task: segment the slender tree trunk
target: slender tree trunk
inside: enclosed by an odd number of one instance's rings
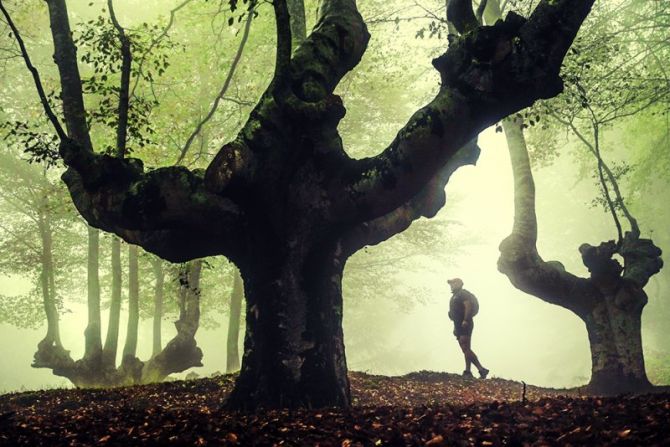
[[[123,358],[136,356],[139,318],[139,289],[138,266],[138,247],[135,245],[128,245],[129,260],[128,273],[128,295],[129,303],[127,333],[123,353]]]
[[[229,373],[240,370],[239,349],[238,343],[239,337],[241,310],[241,305],[244,294],[244,284],[239,270],[235,267],[234,272],[233,287],[230,300],[230,311],[227,338],[227,352],[226,371]]]
[[[132,383],[139,383],[141,380],[141,374],[143,363],[136,356],[138,338],[139,316],[139,309],[138,246],[129,244],[128,249],[129,256],[128,277],[128,297],[129,301],[128,318],[126,337],[122,358],[122,371],[127,379],[132,379]]]
[[[341,282],[344,263],[339,260],[334,249],[319,247],[306,256],[299,253],[291,253],[283,257],[277,254],[282,251],[264,248],[249,258],[254,260],[248,265],[240,264],[244,283],[247,306],[246,330],[242,368],[235,387],[228,401],[228,407],[246,409],[262,407],[315,407],[334,406],[349,407],[350,393],[342,331],[342,303]]]
[[[118,342],[121,304],[122,270],[121,272],[121,243],[119,237],[113,236],[112,239],[111,256],[112,280],[112,293],[109,314],[109,321],[105,343],[103,349],[103,362],[106,368],[115,368]]]
[[[88,226],[88,247],[87,270],[87,280],[88,298],[87,302],[88,310],[88,324],[85,330],[85,351],[84,358],[93,363],[97,363],[101,361],[102,351],[101,328],[100,293],[99,272],[99,230],[92,227]]]
[[[47,320],[47,334],[38,344],[38,348],[34,355],[33,368],[52,368],[55,375],[67,376],[66,372],[73,364],[69,352],[65,350],[60,339],[59,326],[59,317],[55,289],[53,254],[53,237],[49,212],[45,200],[44,208],[39,212],[38,225],[41,239],[42,249],[40,259],[42,270],[40,277],[40,282],[43,298],[43,303]]]
[[[46,339],[56,347],[62,348],[62,344],[59,331],[59,318],[56,299],[54,275],[53,270],[53,257],[52,250],[53,242],[50,218],[48,211],[43,213],[40,219],[40,233],[42,241],[42,252],[41,256],[42,268],[41,279],[45,310],[47,317],[48,326]]]
[[[153,339],[152,358],[161,352],[162,346],[162,337],[161,339],[162,324],[164,291],[164,280],[163,261],[157,257],[152,257],[152,265],[155,277],[154,302],[153,327]]]

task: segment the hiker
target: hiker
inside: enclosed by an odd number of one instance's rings
[[[453,294],[450,301],[449,308],[449,317],[454,323],[454,334],[458,341],[465,358],[466,367],[463,373],[463,377],[473,377],[471,370],[471,365],[474,364],[477,368],[479,372],[480,378],[485,379],[489,373],[488,369],[484,368],[471,348],[471,338],[473,330],[473,317],[478,313],[479,305],[476,297],[470,292],[463,288],[463,281],[459,278],[455,278],[447,281]]]

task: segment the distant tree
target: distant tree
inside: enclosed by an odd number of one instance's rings
[[[650,386],[645,370],[641,336],[641,313],[648,299],[643,289],[653,275],[662,268],[661,251],[651,240],[642,238],[638,224],[625,203],[619,183],[621,173],[609,167],[603,157],[602,136],[607,127],[668,98],[670,85],[650,73],[649,52],[642,43],[644,34],[626,22],[626,12],[636,11],[635,27],[643,29],[654,23],[657,6],[641,5],[636,0],[601,7],[588,23],[587,32],[579,36],[565,64],[566,91],[561,97],[539,105],[531,115],[539,114],[542,118],[515,117],[502,122],[509,147],[515,182],[515,215],[513,233],[501,243],[499,268],[517,288],[544,300],[571,310],[585,322],[591,348],[592,374],[589,389],[599,393],[616,393],[641,390]],[[611,215],[617,229],[618,239],[604,242],[597,245],[583,244],[578,248],[584,264],[591,274],[588,279],[572,275],[557,261],[544,261],[536,251],[537,223],[535,213],[535,193],[527,146],[523,129],[534,124],[537,119],[552,121],[573,133],[597,163],[596,171],[602,195],[599,201]],[[620,220],[620,213],[628,222],[631,229],[624,234]],[[623,265],[615,258],[616,254],[623,259]]]
[[[48,0],[55,56],[60,75],[66,134],[53,113],[48,112],[61,140],[60,152],[68,169],[64,177],[76,206],[88,222],[174,262],[222,254],[238,265],[244,279],[247,304],[247,326],[242,369],[228,404],[234,407],[350,405],[350,396],[341,326],[342,311],[341,278],[346,259],[360,248],[386,239],[402,231],[420,216],[433,216],[444,203],[444,186],[450,174],[459,166],[472,160],[472,148],[460,149],[482,129],[540,99],[553,96],[561,92],[560,65],[580,25],[590,10],[592,0],[542,0],[528,21],[513,13],[493,27],[478,28],[465,13],[453,19],[470,30],[433,63],[442,76],[441,86],[434,100],[415,114],[386,150],[374,157],[354,161],[345,153],[336,127],[346,111],[333,91],[344,75],[359,63],[370,36],[353,0],[326,0],[321,3],[319,24],[293,53],[289,12],[285,0],[273,2],[277,27],[276,62],[273,79],[236,139],[223,146],[204,173],[178,166],[145,171],[141,160],[126,157],[128,99],[122,82],[119,97],[116,156],[95,153],[87,122],[77,58],[64,0]],[[131,65],[126,55],[120,77],[127,80]]]
[[[71,227],[78,227],[80,221],[67,202],[67,193],[45,169],[36,165],[30,165],[12,153],[13,147],[0,155],[0,211],[3,217],[0,223],[0,249],[3,254],[0,264],[2,274],[25,276],[33,282],[34,288],[23,295],[15,296],[0,295],[0,320],[18,327],[40,327],[47,319],[49,328],[46,339],[61,343],[58,331],[58,314],[64,311],[64,296],[78,291],[76,274],[64,275],[82,260],[76,255],[81,245]]]

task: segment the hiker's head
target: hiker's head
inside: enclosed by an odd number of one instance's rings
[[[450,286],[452,291],[456,291],[462,288],[463,287],[463,283],[462,279],[458,278],[452,278],[454,279],[450,279],[447,281]]]

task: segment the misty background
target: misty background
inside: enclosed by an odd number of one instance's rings
[[[462,372],[464,361],[447,316],[450,293],[446,280],[458,276],[479,299],[480,311],[475,320],[473,348],[492,375],[548,387],[574,387],[589,381],[591,364],[586,328],[580,319],[567,310],[517,291],[496,268],[499,243],[511,232],[513,214],[513,194],[511,169],[504,135],[491,127],[479,136],[482,153],[477,165],[460,168],[447,184],[447,203],[434,219],[422,219],[401,236],[358,252],[349,260],[344,277],[344,335],[349,369],[373,374],[398,375],[420,370]],[[353,157],[363,157],[377,153],[389,143],[411,114],[431,97],[439,83],[429,61],[446,45],[446,38],[417,38],[417,31],[425,27],[425,21],[394,21],[393,7],[403,2],[365,2],[360,6],[371,27],[370,49],[359,67],[339,88],[349,112],[340,126],[344,142]],[[560,260],[569,271],[580,276],[588,276],[576,249],[584,242],[595,244],[617,237],[611,217],[592,203],[600,192],[591,175],[598,162],[586,159],[576,140],[564,134],[557,137],[558,155],[549,163],[539,163],[533,168],[537,187],[538,248],[542,258]],[[26,330],[0,321],[0,392],[72,385],[66,379],[54,376],[50,370],[29,367],[36,347],[44,335],[46,325]],[[670,360],[670,326],[669,275],[666,267],[645,287],[650,299],[643,313],[642,336],[649,378],[653,383],[666,385]],[[232,276],[212,271],[206,285],[220,302],[209,310],[203,309],[209,323],[200,326],[196,338],[204,353],[203,365],[176,376],[185,377],[191,371],[203,376],[226,371],[227,297],[230,293]],[[635,197],[633,205],[645,238],[652,235],[665,254],[670,252],[667,204],[670,199],[669,173],[660,171],[657,178],[649,178],[655,189]],[[247,51],[242,60],[245,69],[235,79],[237,91],[260,92],[271,73],[264,45],[273,38],[270,13],[265,8],[253,26]],[[201,86],[202,108],[208,107],[216,89],[216,80],[199,78],[194,58],[179,63],[180,57],[210,59],[196,37],[188,39],[189,27],[206,13],[198,10],[177,21],[174,39],[184,45],[183,51],[176,51],[170,70]],[[63,344],[76,359],[84,353],[83,333],[87,323],[86,291],[83,283],[62,293],[61,333]],[[118,0],[119,17],[127,27],[142,22],[163,23],[176,2]],[[20,95],[37,110],[36,97],[21,61],[5,61],[1,76],[3,102]],[[606,156],[625,161],[654,122],[642,120],[622,130],[611,129],[607,137],[616,142]],[[48,74],[52,70],[45,12],[42,7],[28,32],[39,68]],[[209,126],[211,150],[234,134],[249,108],[232,111]],[[5,272],[0,275],[0,293],[7,298],[24,296],[35,287],[33,276]],[[223,74],[239,38],[240,24],[222,30],[221,45],[205,49],[219,54],[215,65]],[[84,22],[99,16],[103,2],[70,2],[74,22]],[[183,106],[180,115],[170,117],[178,126],[191,127],[184,117],[203,113],[178,93],[168,100]],[[151,355],[151,319],[140,321],[138,356],[145,359]],[[165,315],[162,329],[164,342],[174,336],[174,315]],[[152,300],[152,288],[143,284],[140,299]],[[313,24],[314,2],[308,2],[308,25]],[[81,223],[72,226],[85,240],[86,230]],[[126,312],[122,312],[120,345],[124,337]],[[440,2],[426,2],[437,12]],[[173,85],[174,90],[189,89],[189,85]],[[239,337],[240,354],[243,348],[243,328]],[[108,259],[101,256],[101,266],[107,269]],[[124,270],[124,294],[127,294],[127,274]],[[533,143],[542,145],[542,135]],[[172,153],[163,162],[173,162]],[[103,303],[109,298],[103,288]],[[103,334],[107,323],[103,312]]]

